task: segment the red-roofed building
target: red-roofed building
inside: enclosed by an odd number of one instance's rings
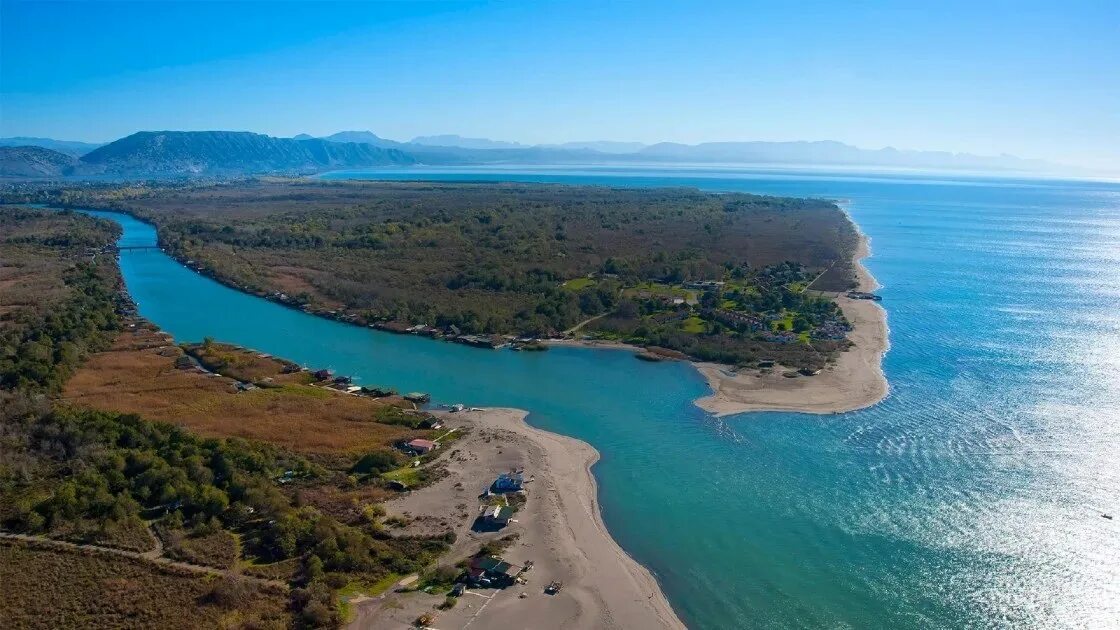
[[[438,447],[438,443],[430,440],[422,439],[418,438],[407,442],[405,446],[410,450],[419,454],[426,454]]]

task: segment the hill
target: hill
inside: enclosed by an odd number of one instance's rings
[[[225,174],[251,172],[312,172],[336,168],[352,168],[415,163],[414,158],[398,150],[381,148],[368,144],[330,142],[322,139],[304,139],[278,138],[256,133],[221,131],[197,132],[160,131],[156,132],[139,132],[101,147],[82,157],[79,174],[160,175]]]
[[[0,150],[0,177],[8,177],[45,178],[59,177],[69,173],[78,163],[77,159],[70,155],[46,148],[34,146],[2,146]]]

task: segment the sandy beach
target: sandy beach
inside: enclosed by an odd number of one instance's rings
[[[710,363],[695,363],[696,367],[709,381],[713,394],[696,400],[698,406],[717,415],[726,415],[752,411],[789,411],[824,414],[845,412],[867,407],[879,402],[887,395],[888,385],[882,370],[882,359],[889,346],[886,311],[875,301],[851,299],[840,293],[835,299],[854,328],[848,336],[854,346],[841,354],[818,375],[810,377],[787,378],[783,376],[784,368],[777,366],[767,375],[754,370],[736,373],[728,366]],[[861,262],[871,254],[868,239],[863,235],[855,255],[859,291],[873,291],[880,286]]]
[[[451,564],[474,553],[482,543],[516,534],[516,539],[501,556],[517,566],[533,560],[534,567],[524,575],[528,582],[503,589],[470,589],[452,610],[433,611],[444,595],[390,592],[376,598],[355,601],[356,616],[349,628],[407,627],[421,614],[435,612],[433,627],[507,630],[511,628],[684,628],[651,574],[621,549],[604,528],[597,502],[597,486],[589,468],[600,457],[597,451],[585,442],[533,428],[524,423],[526,412],[514,409],[488,409],[446,415],[448,426],[468,428],[469,434],[447,448],[451,450],[440,458],[447,474],[433,485],[386,504],[390,514],[402,516],[411,522],[401,534],[455,531],[458,539],[444,561]],[[475,532],[471,527],[477,515],[478,495],[498,474],[514,468],[525,469],[527,502],[515,515],[515,521],[499,532]],[[563,590],[555,595],[544,594],[544,588],[551,580],[563,581]]]

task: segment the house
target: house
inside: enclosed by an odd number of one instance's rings
[[[520,569],[496,556],[480,556],[472,559],[468,569],[468,577],[472,583],[483,586],[504,586],[512,584]]]
[[[515,492],[521,490],[524,482],[523,474],[519,472],[511,472],[507,473],[501,473],[492,486],[495,492]]]
[[[417,438],[406,443],[405,445],[406,449],[422,455],[430,452],[438,447],[438,443],[430,440]]]
[[[495,505],[487,508],[482,515],[482,522],[493,527],[501,528],[509,524],[515,512],[513,508],[509,506],[499,506]]]

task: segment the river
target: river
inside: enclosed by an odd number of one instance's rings
[[[565,348],[539,353],[485,351],[413,337],[387,334],[313,317],[224,287],[186,269],[156,249],[121,251],[124,279],[142,314],[182,341],[209,336],[357,377],[358,382],[431,392],[438,401],[528,409],[530,424],[588,441],[604,455],[595,469],[605,523],[624,549],[654,572],[681,618],[693,628],[1105,627],[1120,619],[1120,522],[1102,518],[1102,513],[1120,514],[1120,377],[1120,184],[806,171],[666,168],[419,169],[331,173],[323,178],[539,181],[630,186],[665,185],[839,199],[872,240],[873,257],[865,262],[882,285],[893,343],[884,363],[892,392],[885,401],[861,412],[827,416],[767,412],[715,419],[691,405],[708,387],[688,364],[637,362],[626,352]],[[153,228],[124,215],[92,212],[123,224],[122,245],[154,244]]]

